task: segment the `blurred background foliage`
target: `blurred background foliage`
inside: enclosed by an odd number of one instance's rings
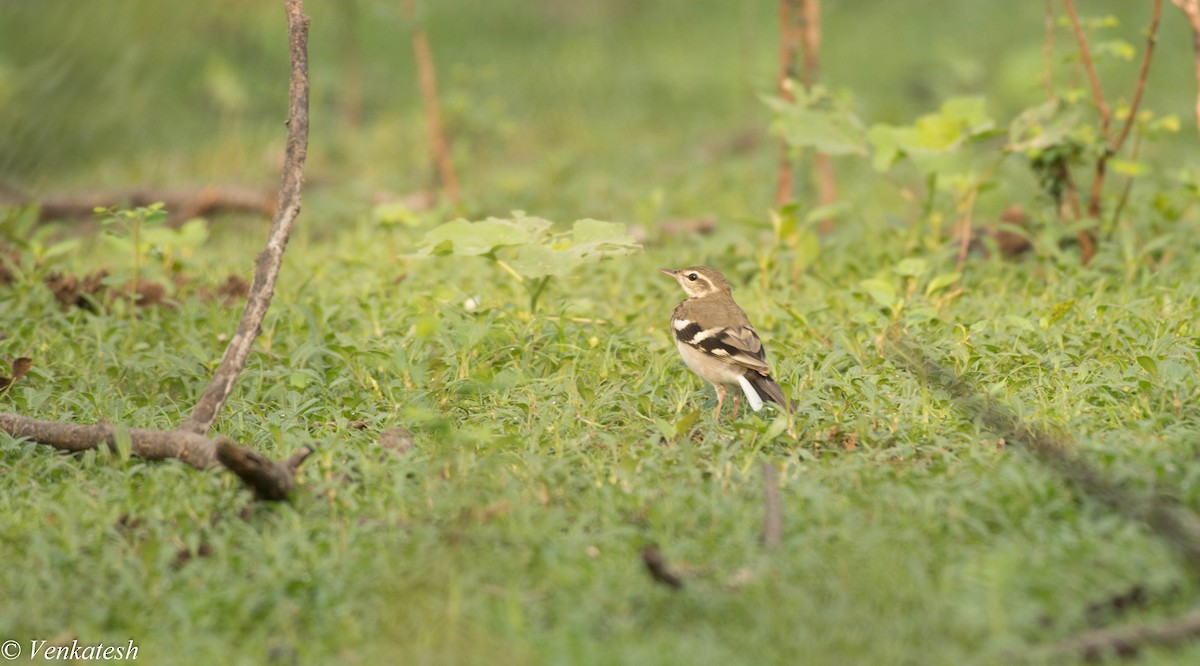
[[[648,224],[676,215],[761,216],[771,203],[776,139],[765,132],[771,115],[757,95],[774,91],[778,63],[777,3],[704,0],[489,0],[440,0],[419,4],[419,15],[434,49],[446,126],[470,213],[528,210],[553,218],[591,217]],[[286,100],[287,50],[282,8],[273,2],[144,3],[133,0],[0,1],[0,184],[31,193],[144,184],[227,183],[274,186],[281,161]],[[1042,101],[1043,3],[849,0],[825,3],[822,79],[833,90],[849,92],[856,112],[867,121],[906,124],[952,96],[983,95],[989,115],[1005,126],[1019,111]],[[306,202],[315,228],[384,200],[427,189],[434,182],[407,21],[399,1],[309,2],[312,126]],[[1185,119],[1185,132],[1142,150],[1147,162],[1182,168],[1196,136],[1188,121],[1194,92],[1190,34],[1183,16],[1167,5],[1144,108]],[[1100,70],[1110,99],[1129,98],[1138,62],[1126,46],[1140,50],[1148,5],[1107,0],[1080,6],[1089,16],[1115,16],[1121,28],[1095,36]],[[869,165],[842,159],[843,198],[873,196],[884,211],[896,196],[852,175]],[[1055,45],[1056,81],[1070,86],[1074,44],[1061,28]],[[1037,188],[1027,174],[980,198],[981,213],[1003,209],[1008,188]]]

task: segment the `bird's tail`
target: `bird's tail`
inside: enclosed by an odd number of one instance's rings
[[[771,378],[754,371],[750,371],[745,374],[740,383],[748,401],[754,411],[759,411],[764,401],[775,402],[790,412],[794,410],[795,404],[785,396],[781,387]]]

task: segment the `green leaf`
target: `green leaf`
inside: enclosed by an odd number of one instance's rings
[[[132,439],[128,428],[118,427],[113,430],[113,439],[116,450],[117,460],[126,461],[130,459],[132,452]]]
[[[1158,369],[1156,360],[1148,356],[1142,355],[1137,357],[1137,363],[1147,372],[1154,377],[1158,377]]]
[[[878,304],[887,307],[892,307],[896,300],[896,292],[894,286],[889,282],[881,279],[873,278],[860,281],[859,287],[863,292],[869,296]]]
[[[928,262],[923,259],[917,258],[907,258],[900,261],[892,270],[898,275],[909,277],[918,277],[926,273],[929,269]]]
[[[625,224],[586,219],[575,221],[572,231],[572,242],[568,247],[582,259],[596,259],[609,255],[625,255],[635,253],[641,249],[641,245],[627,233]]]
[[[1055,305],[1049,317],[1049,324],[1052,325],[1060,320],[1074,308],[1076,302],[1075,299],[1068,299]]]
[[[822,110],[801,108],[792,106],[780,114],[772,125],[773,131],[780,135],[791,146],[811,148],[827,154],[836,155],[856,154],[866,156],[867,150],[863,135],[863,128],[854,117],[847,113],[834,110]]]
[[[676,440],[675,427],[670,422],[665,419],[659,418],[654,421],[663,440],[668,442],[672,442]]]
[[[477,222],[460,219],[443,224],[429,231],[419,244],[417,253],[412,258],[426,257],[433,255],[452,254],[462,256],[477,256],[490,254],[500,247],[528,244],[541,237],[551,226],[550,222],[536,218],[520,217],[512,220],[493,218]]]
[[[809,224],[824,220],[832,220],[839,219],[852,209],[851,203],[847,201],[836,201],[836,202],[816,207],[810,210],[805,216],[804,221]]]
[[[1077,106],[1066,107],[1057,99],[1025,110],[1010,123],[1007,150],[1015,152],[1040,151],[1068,143],[1081,123],[1082,112]]]
[[[1113,56],[1125,61],[1131,61],[1137,55],[1137,48],[1127,41],[1117,39],[1095,43],[1095,52],[1098,54],[1104,54]]]
[[[299,390],[305,389],[309,383],[309,378],[307,374],[300,370],[296,370],[289,374],[289,385],[293,388]]]
[[[538,244],[522,245],[518,250],[517,255],[507,263],[524,278],[539,278],[549,276],[565,277],[570,274],[575,267],[581,263],[581,255],[572,249],[560,250]]]
[[[1132,177],[1142,174],[1145,170],[1145,165],[1137,161],[1118,159],[1114,159],[1109,160],[1109,165],[1115,173]]]
[[[937,275],[933,278],[926,287],[925,294],[927,298],[937,291],[953,284],[958,281],[962,277],[961,273],[954,272]]]
[[[867,137],[872,149],[872,165],[878,172],[887,172],[901,156],[900,141],[899,135],[901,128],[883,123],[874,125],[868,130]]]

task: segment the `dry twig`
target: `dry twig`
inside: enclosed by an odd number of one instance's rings
[[[3,188],[0,198],[3,202],[19,205],[34,203],[39,204],[39,220],[86,219],[95,215],[95,209],[119,205],[133,207],[146,206],[161,201],[169,214],[167,224],[176,225],[196,217],[225,213],[247,213],[270,216],[275,213],[275,200],[271,194],[255,188],[229,185],[209,185],[201,187],[170,187],[160,188],[147,186],[115,191],[91,191],[51,194],[36,198],[10,187]]]
[[[1195,62],[1194,67],[1197,86],[1197,95],[1194,112],[1197,128],[1200,129],[1200,0],[1172,0],[1173,4],[1183,12],[1189,21],[1193,34],[1193,45]]]
[[[209,468],[219,460],[240,476],[264,499],[285,499],[292,486],[295,469],[311,451],[307,446],[285,463],[275,462],[226,441],[218,442],[204,436],[229,394],[259,331],[262,319],[269,304],[291,226],[299,212],[308,122],[307,36],[309,20],[303,13],[303,0],[283,0],[288,20],[292,70],[291,77],[287,151],[277,213],[264,251],[259,255],[254,283],[239,327],[210,383],[190,417],[175,432],[133,429],[123,431],[105,423],[90,426],[43,421],[13,414],[0,413],[0,429],[15,437],[25,437],[63,451],[83,451],[105,445],[116,449],[119,437],[128,436],[132,453],[147,459],[176,458],[199,468]]]
[[[1157,494],[1145,496],[1130,489],[1124,484],[1109,479],[1096,467],[1077,455],[1065,444],[1047,432],[1024,422],[1012,412],[980,392],[970,383],[932,360],[918,348],[896,334],[884,341],[887,356],[905,366],[923,380],[948,393],[960,408],[969,413],[1013,447],[1027,451],[1088,495],[1128,518],[1143,523],[1174,547],[1187,564],[1194,576],[1200,579],[1200,517],[1168,496]]]
[[[670,568],[658,546],[651,545],[644,548],[641,553],[643,562],[652,579],[659,583],[675,589],[683,588],[683,579]]]
[[[456,206],[461,202],[460,189],[440,115],[440,106],[434,62],[428,39],[422,24],[417,20],[416,0],[404,0],[404,8],[407,18],[414,23],[412,27],[412,42],[419,75],[419,81],[429,132],[431,148],[442,188],[450,203]]]
[[[1169,646],[1191,641],[1200,636],[1200,608],[1186,614],[1158,623],[1126,626],[1092,631],[1073,637],[1054,646],[1053,652],[1063,655],[1079,655],[1090,661],[1098,661],[1109,655],[1128,658],[1135,656],[1140,648],[1148,646]]]
[[[1094,101],[1100,114],[1100,132],[1105,148],[1096,160],[1087,209],[1088,217],[1098,220],[1101,214],[1101,198],[1109,159],[1120,150],[1136,121],[1156,43],[1161,14],[1162,0],[1154,0],[1151,11],[1151,17],[1146,33],[1147,42],[1143,55],[1128,115],[1119,132],[1113,136],[1111,132],[1112,113],[1104,95],[1087,40],[1072,0],[1062,0],[1067,11],[1080,53],[1082,63],[1092,91]],[[1083,263],[1087,264],[1096,252],[1095,236],[1088,230],[1079,230],[1078,235]]]
[[[201,434],[208,431],[231,392],[238,376],[244,367],[254,341],[261,331],[261,324],[271,302],[275,284],[292,227],[301,207],[301,193],[308,134],[308,97],[307,36],[309,20],[303,13],[303,0],[284,0],[287,9],[292,70],[290,80],[288,134],[283,174],[279,194],[279,203],[264,250],[258,255],[254,278],[242,317],[211,380],[190,416],[180,425],[181,429]]]

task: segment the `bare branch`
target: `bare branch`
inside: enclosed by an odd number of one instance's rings
[[[443,191],[451,204],[458,205],[461,201],[460,187],[450,154],[449,145],[442,123],[440,112],[440,104],[433,56],[426,33],[420,22],[416,20],[416,0],[404,0],[405,14],[410,21],[414,21],[412,36],[413,49],[418,69],[420,87],[428,126],[431,148]]]
[[[261,324],[270,304],[285,248],[294,222],[300,211],[304,164],[306,156],[308,129],[308,106],[307,39],[309,20],[304,14],[303,0],[284,0],[288,20],[290,53],[292,65],[289,92],[288,138],[278,206],[264,250],[259,254],[250,293],[236,332],[232,337],[217,369],[192,413],[181,425],[181,429],[200,434],[207,432],[233,389],[238,376],[244,367],[254,341],[261,331]]]
[[[1169,646],[1191,641],[1200,635],[1200,608],[1186,614],[1155,624],[1136,625],[1096,630],[1073,637],[1054,646],[1053,651],[1058,654],[1081,656],[1090,661],[1100,660],[1109,655],[1124,657],[1134,657],[1140,648],[1151,646]]]
[[[1044,430],[1023,422],[1010,410],[996,403],[949,369],[938,365],[916,346],[895,334],[884,341],[886,355],[905,366],[924,381],[948,393],[959,407],[976,418],[990,430],[1003,437],[1010,446],[1028,451],[1041,462],[1090,496],[1130,519],[1142,522],[1166,541],[1180,554],[1194,575],[1200,579],[1200,517],[1168,496],[1157,494],[1146,496],[1130,489],[1127,485],[1109,479],[1097,468],[1073,453],[1073,449]]]
[[[802,21],[803,23],[804,0],[779,0],[780,34],[780,69],[778,77],[778,90],[781,98],[788,101],[794,101],[795,97],[793,87],[798,78],[796,68],[796,57],[804,39]],[[777,180],[775,201],[777,206],[783,206],[793,199],[794,166],[792,162],[790,149],[785,140],[780,146],[779,169]]]
[[[659,583],[675,589],[683,588],[683,580],[677,572],[673,571],[665,559],[661,551],[657,546],[652,545],[644,548],[641,553],[643,562],[652,579]]]
[[[143,186],[130,189],[110,191],[89,191],[49,194],[38,197],[33,197],[9,187],[0,189],[0,202],[22,205],[36,202],[39,206],[39,221],[46,221],[60,219],[86,219],[94,216],[95,209],[119,205],[135,207],[161,202],[169,213],[168,224],[178,224],[195,217],[223,213],[250,213],[269,216],[274,215],[276,202],[271,194],[255,188],[232,185],[210,185],[201,187],[157,187]]]
[[[1109,145],[1108,153],[1113,154],[1120,150],[1136,121],[1137,115],[1144,92],[1149,69],[1157,41],[1157,34],[1161,16],[1162,0],[1154,0],[1151,17],[1147,30],[1146,37],[1147,41],[1139,71],[1134,94],[1130,105],[1129,114],[1121,130],[1115,139]]]
[[[1172,3],[1182,11],[1188,19],[1193,33],[1193,46],[1195,63],[1194,65],[1197,88],[1197,95],[1194,112],[1197,128],[1200,129],[1200,0],[1172,0]]]
[[[1100,114],[1102,136],[1107,137],[1111,121],[1111,110],[1105,98],[1090,50],[1087,38],[1083,31],[1073,0],[1062,0],[1068,14],[1080,53],[1081,59],[1093,93],[1093,97]]]
[[[81,425],[40,420],[9,413],[0,413],[0,429],[13,437],[29,439],[65,452],[78,452],[96,448],[103,444],[116,451],[116,428],[109,424]],[[169,431],[130,429],[128,433],[133,454],[145,459],[156,460],[175,458],[201,469],[212,467],[216,462],[216,442],[196,433],[179,430]]]
[[[976,199],[980,185],[975,183],[970,189],[961,205],[962,209],[959,220],[958,231],[960,238],[960,245],[956,268],[957,272],[963,273],[970,248],[970,242],[973,235],[972,226],[972,219]]]
[[[314,450],[306,445],[286,462],[274,461],[252,450],[238,446],[226,439],[222,438],[216,441],[216,457],[224,466],[232,471],[254,490],[259,499],[270,501],[279,501],[286,500],[295,486],[295,472],[298,467]]]
[[[1049,100],[1056,99],[1052,83],[1052,59],[1054,42],[1055,20],[1052,4],[1052,0],[1044,0],[1044,34],[1043,59],[1043,86]]]

